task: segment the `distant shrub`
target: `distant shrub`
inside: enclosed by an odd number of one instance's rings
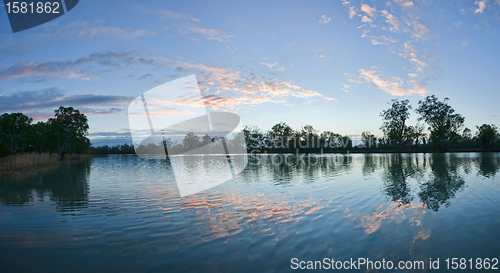
[[[0,143],[0,158],[6,157],[7,156],[11,154],[11,152],[7,145],[5,143],[1,142]]]

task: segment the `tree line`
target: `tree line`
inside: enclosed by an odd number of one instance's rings
[[[230,145],[238,145],[230,141],[240,134],[244,136],[248,151],[277,152],[340,152],[353,149],[368,150],[378,148],[378,152],[385,151],[403,152],[412,151],[424,151],[469,150],[500,150],[500,135],[496,126],[485,124],[477,127],[477,134],[473,136],[470,128],[464,128],[465,118],[456,112],[448,103],[449,99],[440,100],[433,95],[419,101],[415,113],[419,115],[417,124],[409,126],[408,121],[412,113],[412,107],[409,100],[403,100],[393,99],[390,103],[390,107],[380,113],[382,120],[381,129],[383,133],[383,137],[377,137],[367,130],[361,133],[361,144],[353,146],[352,137],[328,131],[320,132],[311,125],[306,125],[298,129],[294,129],[284,122],[279,122],[267,131],[263,131],[257,126],[246,126],[241,132],[233,134],[232,138],[222,137]],[[212,145],[217,140],[207,135],[201,137],[189,132],[181,143],[173,143],[168,139],[162,143],[151,143],[147,145],[134,145],[138,153],[152,153],[162,146],[181,152],[191,150],[203,146]],[[122,146],[95,148],[95,153],[133,153],[131,146]]]
[[[407,100],[400,101],[396,99],[392,100],[392,106],[380,114],[383,120],[383,125],[380,127],[384,134],[383,138],[377,140],[382,145],[403,150],[422,145],[429,148],[433,151],[442,151],[452,148],[481,148],[485,150],[500,149],[500,135],[496,126],[485,124],[478,126],[476,135],[472,136],[471,130],[466,127],[464,129],[465,118],[459,114],[448,104],[449,98],[440,101],[436,96],[432,95],[418,101],[418,108],[414,110],[418,115],[418,123],[413,126],[407,124],[407,120],[411,114],[412,107]],[[362,138],[365,143],[373,136],[368,132],[363,132]],[[422,120],[425,124],[419,124]],[[428,133],[424,131],[427,129]]]
[[[263,131],[257,126],[247,126],[240,132],[234,134],[230,138],[225,137],[213,138],[207,135],[200,137],[192,133],[187,134],[181,143],[174,143],[168,138],[164,142],[130,146],[126,145],[119,145],[112,147],[104,146],[91,149],[92,153],[99,154],[126,153],[134,153],[134,147],[138,153],[154,153],[164,147],[177,153],[194,149],[203,146],[211,146],[218,139],[223,138],[228,145],[237,145],[239,143],[230,141],[242,134],[245,139],[247,149],[251,152],[326,152],[344,152],[348,150],[383,152],[407,152],[416,151],[420,152],[457,151],[485,151],[500,150],[500,135],[496,126],[485,124],[478,126],[476,135],[472,136],[472,131],[464,126],[465,118],[459,114],[448,104],[449,99],[440,100],[433,95],[419,101],[414,113],[418,114],[417,123],[413,125],[407,124],[413,109],[408,100],[391,99],[389,108],[381,112],[382,124],[380,128],[383,133],[383,137],[377,137],[369,131],[362,132],[360,145],[353,145],[353,139],[347,135],[343,135],[330,131],[321,132],[310,125],[305,125],[298,129],[294,129],[284,122],[277,123],[269,131]]]
[[[330,131],[319,132],[310,125],[306,125],[297,130],[292,129],[287,123],[281,122],[275,125],[268,132],[262,132],[257,126],[247,127],[243,130],[247,146],[250,150],[263,149],[269,151],[312,151],[316,152],[321,149],[326,152],[355,149],[382,149],[399,152],[412,151],[430,151],[434,152],[460,149],[465,150],[500,150],[500,133],[495,125],[484,124],[477,127],[477,134],[473,136],[471,130],[464,126],[465,118],[459,114],[448,104],[449,98],[440,101],[436,96],[432,95],[418,101],[418,107],[414,110],[418,116],[416,125],[407,124],[412,110],[409,100],[403,100],[393,99],[390,103],[390,107],[380,113],[383,122],[380,128],[383,133],[383,137],[377,137],[367,130],[361,133],[361,144],[353,147],[352,139],[348,136],[344,136]]]
[[[188,152],[197,149],[197,152],[206,154],[215,153],[219,153],[220,151],[224,151],[224,142],[227,148],[231,147],[242,146],[242,142],[238,141],[238,137],[242,137],[243,132],[237,133],[230,138],[227,137],[211,136],[207,134],[201,137],[191,132],[189,133],[183,138],[181,143],[174,141],[170,138],[165,138],[165,140],[154,143],[128,145],[129,144],[110,146],[106,145],[90,148],[90,154],[102,155],[107,154],[162,154],[166,153],[177,154]]]
[[[284,122],[279,122],[266,132],[255,126],[247,126],[240,132],[235,133],[229,137],[198,136],[193,133],[186,134],[181,143],[174,142],[169,138],[157,143],[92,147],[88,138],[88,121],[86,116],[72,107],[61,107],[55,110],[54,117],[45,122],[32,123],[32,119],[21,113],[3,114],[0,118],[0,155],[28,152],[41,152],[58,153],[61,159],[68,153],[113,154],[141,154],[162,153],[167,150],[177,154],[201,147],[206,147],[207,152],[220,150],[217,145],[242,145],[234,139],[244,137],[247,149],[254,152],[342,152],[355,149],[367,151],[377,148],[379,152],[387,151],[398,152],[423,151],[479,150],[500,150],[500,135],[496,126],[485,124],[477,126],[477,134],[473,136],[470,128],[464,128],[465,118],[459,114],[448,104],[449,99],[440,100],[433,95],[419,101],[414,113],[418,114],[417,124],[409,125],[408,121],[413,109],[408,100],[393,99],[390,103],[390,107],[381,113],[383,137],[377,137],[368,131],[361,132],[361,145],[353,145],[352,137],[329,131],[320,132],[311,125],[304,125],[299,129],[294,129]]]
[[[6,113],[0,116],[0,156],[29,152],[46,153],[58,153],[62,161],[65,155],[70,154],[79,154],[88,153],[91,145],[88,135],[89,126],[87,117],[78,110],[71,107],[64,107],[62,106],[54,111],[54,118],[49,118],[46,122],[40,121],[34,124],[32,118],[20,113]]]

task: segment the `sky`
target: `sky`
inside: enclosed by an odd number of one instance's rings
[[[461,1],[403,0],[375,1],[335,0],[323,1],[139,1],[116,0],[88,1],[82,0],[74,9],[53,21],[21,32],[12,33],[6,10],[0,11],[0,113],[22,112],[37,121],[47,120],[59,106],[73,106],[89,117],[89,137],[94,145],[131,143],[131,130],[127,114],[129,104],[143,93],[160,85],[192,74],[196,76],[206,106],[212,111],[227,111],[239,114],[242,125],[257,126],[266,131],[279,122],[285,122],[296,129],[308,124],[321,131],[331,131],[345,135],[359,136],[365,130],[382,137],[380,112],[388,107],[392,99],[408,99],[415,110],[419,100],[434,94],[440,99],[449,98],[449,104],[466,119],[464,124],[474,132],[477,125],[494,124],[500,128],[500,67],[497,63],[500,59],[500,0]],[[418,115],[413,111],[408,124],[416,124]]]

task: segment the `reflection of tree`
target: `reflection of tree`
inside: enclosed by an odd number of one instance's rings
[[[440,154],[436,155],[416,154],[392,154],[390,155],[364,155],[364,162],[360,170],[365,177],[377,172],[375,179],[379,175],[377,170],[381,170],[381,177],[384,183],[382,191],[391,202],[396,202],[398,206],[404,206],[416,201],[415,196],[428,209],[436,211],[443,206],[449,207],[457,192],[465,186],[464,176],[471,172],[475,164],[479,174],[486,177],[493,177],[500,169],[500,159],[497,154],[483,154],[477,157],[472,157],[461,154]],[[319,177],[334,177],[342,173],[348,173],[356,169],[353,161],[357,158],[349,155],[333,155],[308,157],[307,155],[285,154],[255,154],[249,156],[249,168],[242,174],[246,179],[257,181],[266,176],[280,186],[292,185],[294,181],[302,181],[306,183],[317,181]],[[414,187],[418,185],[420,192],[416,193]]]
[[[55,202],[59,210],[64,211],[69,211],[87,207],[88,193],[88,176],[90,173],[90,164],[89,160],[80,160],[82,161],[73,162],[56,166],[47,170],[42,170],[38,173],[28,174],[24,178],[14,177],[0,179],[0,201],[2,204],[17,205],[22,205],[37,199],[43,200],[45,195],[49,195],[51,200]]]
[[[464,187],[465,182],[463,178],[459,173],[460,159],[454,156],[450,156],[450,160],[446,160],[445,155],[440,155],[438,154],[431,157],[430,167],[432,171],[431,178],[429,181],[420,184],[421,191],[418,194],[422,202],[426,207],[435,211],[439,210],[440,206],[444,204],[448,208],[451,204],[450,199],[454,198],[457,191]]]
[[[491,178],[494,177],[499,170],[500,168],[500,158],[498,154],[488,153],[482,153],[480,157],[478,157],[475,161],[478,170],[478,174],[482,176],[487,178]]]
[[[289,185],[296,181],[302,181],[306,183],[310,183],[314,182],[320,177],[326,176],[331,177],[347,172],[353,168],[353,161],[351,156],[340,155],[322,156],[311,154],[306,155],[302,154],[299,155],[295,154],[253,154],[248,156],[248,163],[247,170],[241,174],[247,179],[252,180],[266,176],[271,176],[273,181],[278,185],[285,186]]]
[[[388,197],[392,199],[393,202],[399,203],[399,206],[404,205],[410,204],[414,197],[411,194],[411,187],[407,181],[409,177],[415,173],[414,167],[411,158],[404,158],[400,154],[396,155],[391,155],[386,163],[385,171],[383,175],[384,183],[384,188],[383,190]]]
[[[370,154],[366,154],[365,153],[364,158],[362,169],[363,176],[366,176],[372,174],[376,169],[377,168],[376,159],[378,159],[378,158]]]

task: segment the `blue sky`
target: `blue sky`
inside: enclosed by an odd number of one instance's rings
[[[475,126],[485,123],[500,126],[500,85],[499,46],[500,1],[433,1],[427,0],[353,1],[219,1],[215,2],[155,1],[82,1],[69,13],[43,25],[17,33],[12,33],[5,10],[0,13],[0,112],[22,112],[38,120],[47,120],[60,105],[76,107],[89,116],[90,138],[95,145],[131,142],[127,112],[128,104],[139,95],[159,85],[195,73],[206,104],[214,111],[231,111],[239,114],[243,125],[256,125],[266,131],[281,120],[298,129],[301,125],[310,124],[322,131],[332,131],[346,135],[358,135],[366,129],[381,137],[379,114],[393,98],[409,99],[415,109],[424,96],[433,94],[442,99],[448,96],[456,111],[466,117],[466,126],[475,131]],[[417,114],[412,113],[410,124],[416,123]]]

